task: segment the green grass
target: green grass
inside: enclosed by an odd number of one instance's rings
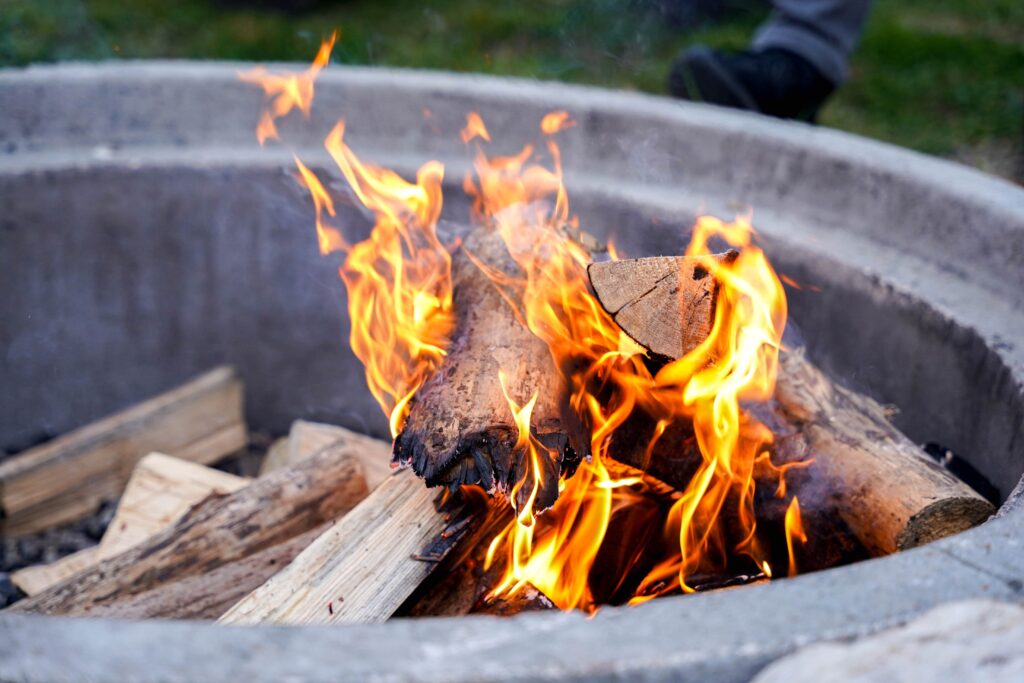
[[[726,48],[742,48],[766,11],[753,0],[724,0],[731,9],[723,20],[684,29],[670,25],[653,0],[524,0],[514,3],[469,0],[423,3],[406,0],[345,0],[316,3],[306,12],[291,14],[267,8],[228,6],[209,0],[0,0],[0,66],[73,59],[170,58],[309,61],[321,38],[337,26],[342,36],[333,58],[337,62],[445,69],[562,80],[661,93],[670,61],[683,46],[699,42]],[[861,46],[853,59],[850,81],[822,112],[821,123],[939,155],[952,156],[1019,180],[1024,178],[1024,2],[1014,0],[877,0]]]

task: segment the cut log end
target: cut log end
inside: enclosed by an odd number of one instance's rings
[[[739,253],[732,250],[712,257],[660,257],[593,263],[588,266],[588,275],[600,303],[625,333],[659,359],[679,358],[699,346],[708,336],[713,326],[718,285],[708,269],[708,258],[720,263],[731,263]]]
[[[918,512],[911,517],[897,539],[897,550],[906,550],[965,531],[986,521],[995,512],[992,504],[978,496],[957,496],[936,501]]]
[[[990,503],[932,460],[890,423],[886,412],[875,401],[832,382],[797,350],[781,354],[772,419],[787,431],[813,461],[807,469],[807,487],[791,486],[802,502],[829,503],[861,544],[872,554],[880,555],[926,543],[970,528],[986,520],[995,511]],[[684,288],[684,274],[696,268],[683,257],[660,257],[591,265],[589,275],[602,304],[628,335],[654,355],[674,360],[688,351],[687,343],[694,320],[713,321],[714,301],[702,296],[701,288]]]
[[[427,445],[430,441],[407,429],[396,439],[394,461],[400,464],[409,464],[428,486],[448,486],[454,488],[464,484],[479,485],[490,494],[509,494],[517,483],[532,475],[527,472],[528,460],[520,449],[516,448],[518,434],[515,426],[494,424],[486,431],[468,435],[459,440],[444,460],[435,456]],[[582,459],[565,433],[534,434],[551,456],[538,458],[543,469],[535,505],[540,510],[548,508],[557,500],[559,476],[571,476]],[[529,479],[521,489],[524,495],[528,495],[533,483]]]

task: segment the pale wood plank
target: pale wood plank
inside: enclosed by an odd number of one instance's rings
[[[249,479],[159,453],[151,453],[143,458],[136,467],[121,499],[114,517],[100,544],[100,560],[112,557],[136,545],[176,522],[193,506],[211,494],[229,494],[250,484]]]
[[[242,408],[242,384],[231,367],[219,367],[179,387],[13,457],[0,464],[0,508],[4,516],[0,528],[7,536],[30,533],[52,525],[74,520],[93,512],[103,500],[119,497],[136,462],[147,452],[158,451],[209,464],[245,445],[245,432]]]
[[[378,486],[391,476],[394,470],[391,466],[391,445],[385,441],[352,431],[343,427],[302,420],[297,420],[292,424],[289,437],[290,450],[289,462],[294,462],[313,453],[338,440],[354,441],[362,446],[358,452],[367,479],[367,483],[371,490]]]
[[[210,494],[172,525],[139,544],[39,594],[15,604],[11,611],[52,614],[85,615],[101,612],[114,604],[126,602],[166,584],[201,575],[260,553],[266,549],[287,542],[344,514],[367,495],[367,489],[361,465],[352,455],[360,445],[340,442],[283,470],[273,473],[229,494]]]
[[[53,563],[26,568],[12,573],[11,580],[27,595],[35,595],[108,558],[112,557],[145,540],[174,523],[194,505],[213,493],[225,494],[238,490],[249,483],[248,479],[159,453],[151,453],[141,459],[134,469],[113,519],[99,544],[75,553]]]
[[[51,563],[27,567],[9,574],[12,583],[28,596],[37,594],[79,572],[92,566],[99,562],[100,547],[96,546],[85,548]]]
[[[261,462],[258,474],[264,476],[289,464],[291,453],[291,446],[289,436],[285,436],[277,439],[273,442]]]
[[[412,558],[446,529],[445,515],[435,509],[435,492],[430,490],[409,470],[401,470],[390,477],[349,513],[319,537],[286,568],[243,599],[220,619],[221,623],[236,624],[274,623],[283,624],[319,624],[353,622],[371,623],[386,620],[433,570],[434,564]]]

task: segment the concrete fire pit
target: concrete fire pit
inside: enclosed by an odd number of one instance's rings
[[[727,217],[750,206],[776,269],[806,286],[790,292],[791,313],[816,361],[844,381],[900,408],[897,424],[915,441],[939,443],[961,455],[994,484],[1005,503],[998,518],[959,536],[885,559],[737,590],[657,600],[637,608],[607,608],[593,618],[553,612],[506,619],[398,620],[380,626],[246,628],[170,622],[135,623],[0,615],[0,679],[7,680],[514,680],[745,681],[773,660],[810,642],[862,635],[901,623],[943,603],[972,597],[1018,602],[1024,594],[1024,501],[1012,494],[1024,467],[1024,189],[963,167],[840,133],[647,96],[567,86],[433,73],[333,68],[321,75],[313,119],[287,121],[282,130],[307,160],[316,160],[323,136],[339,116],[348,120],[347,140],[363,159],[409,172],[432,157],[447,165],[446,217],[463,218],[468,205],[459,188],[468,157],[457,134],[470,110],[483,114],[500,151],[532,141],[543,113],[566,108],[579,123],[562,137],[570,202],[589,231],[614,238],[623,252],[634,256],[679,252],[692,217],[703,211]],[[348,350],[342,288],[333,262],[317,255],[309,202],[292,178],[290,150],[258,147],[252,135],[262,101],[259,91],[235,80],[240,64],[142,64],[40,67],[0,72],[0,422],[0,446],[13,450],[92,420],[221,362],[234,363],[246,381],[249,423],[279,433],[295,418],[323,419],[379,435],[386,425],[364,386],[361,367]]]

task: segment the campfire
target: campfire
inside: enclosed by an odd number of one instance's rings
[[[749,217],[698,219],[685,254],[631,259],[592,238],[573,214],[563,177],[559,139],[573,133],[572,112],[554,111],[538,120],[537,137],[510,155],[489,152],[500,144],[479,114],[468,111],[461,135],[474,162],[462,185],[474,205],[464,225],[442,221],[444,165],[426,159],[413,180],[363,161],[347,144],[344,120],[329,131],[323,144],[344,182],[296,157],[296,179],[307,189],[315,211],[315,235],[322,255],[339,259],[351,324],[349,344],[365,367],[366,384],[389,422],[391,444],[335,427],[300,422],[265,460],[265,473],[254,482],[213,479],[172,459],[143,458],[128,485],[162,476],[168,490],[182,491],[160,523],[137,531],[130,541],[113,539],[54,577],[22,577],[32,594],[14,609],[49,613],[216,618],[225,623],[297,623],[378,621],[397,616],[456,615],[477,612],[506,615],[537,609],[596,611],[606,605],[635,605],[663,596],[769,581],[910,548],[972,527],[991,515],[992,505],[932,460],[890,424],[889,408],[831,381],[812,364],[787,326],[786,290],[758,242]],[[68,452],[93,455],[81,433],[23,455],[21,468],[4,463],[2,501],[9,518],[32,530],[52,520],[39,483]],[[280,118],[312,110],[316,76],[328,64],[333,37],[302,74],[273,74],[261,69],[241,74],[269,97],[256,130],[260,144],[278,144]],[[221,372],[150,406],[188,406],[188,416],[205,414],[193,398],[216,390],[233,418],[206,431],[238,435],[240,386],[227,369]],[[224,453],[190,447],[211,434],[202,433],[176,444],[142,439],[147,448],[208,464]],[[108,441],[147,433],[155,418],[141,408],[107,421]],[[338,207],[348,201],[372,218],[369,226],[341,225]],[[73,479],[59,493],[81,503]]]

